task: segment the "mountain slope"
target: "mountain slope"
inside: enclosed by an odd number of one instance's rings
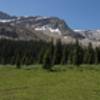
[[[17,40],[23,40],[27,41],[34,40],[39,40],[48,41],[51,37],[55,39],[55,40],[59,38],[65,43],[74,42],[77,38],[83,45],[87,45],[90,42],[94,44],[95,45],[99,45],[100,43],[100,30],[72,30],[65,22],[65,21],[56,17],[50,17],[34,16],[26,16],[28,17],[22,16],[10,16],[10,15],[3,12],[0,12],[0,38],[3,38]]]
[[[86,38],[91,39],[89,40],[100,41],[100,30],[73,30]]]
[[[66,36],[67,38],[67,36],[73,38],[82,38],[84,37],[79,34],[77,34],[70,28],[68,26],[64,21],[65,20],[62,20],[56,17],[45,17],[37,16],[33,17],[33,16],[26,17],[24,16],[14,17],[2,12],[0,12],[0,37],[3,38],[1,37],[6,38],[4,37],[9,38],[15,39],[19,40],[17,39],[28,40],[35,40],[33,39],[40,40],[48,40],[49,37],[60,38],[62,38]]]

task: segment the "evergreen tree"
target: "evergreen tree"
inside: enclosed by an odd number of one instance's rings
[[[69,44],[68,51],[68,57],[67,64],[72,64],[73,56],[73,44],[71,44],[73,43]]]
[[[67,64],[68,58],[68,46],[67,45],[63,45],[63,51],[62,55],[61,64]]]
[[[72,64],[72,61],[73,59],[72,60],[73,56],[71,50],[68,55],[68,59],[67,64]]]
[[[73,64],[77,65],[78,67],[82,62],[82,53],[81,55],[82,51],[81,53],[81,48],[78,40],[76,40],[75,46],[73,50],[73,56],[72,61],[73,59]]]
[[[100,52],[98,47],[96,47],[94,52],[95,54],[94,53],[95,58],[93,59],[95,59],[94,64],[99,64],[99,54]]]
[[[16,67],[17,69],[21,69],[21,62],[20,55],[18,55],[16,59]]]
[[[44,51],[45,51],[44,48],[40,48],[42,49],[40,50],[38,55],[37,62],[38,64],[42,64],[43,63]]]
[[[53,62],[54,52],[54,47],[53,40],[49,43],[49,47],[46,52],[44,56],[43,63],[43,68],[48,70],[52,71],[52,68],[54,64]]]
[[[95,58],[94,54],[95,56],[94,51],[94,50],[91,43],[90,42],[87,48],[88,49],[85,49],[84,53],[85,51],[84,59],[84,63],[87,64],[94,64]]]
[[[100,63],[100,47],[98,47],[96,48],[97,56],[98,61],[97,61],[99,65]]]
[[[45,54],[43,64],[43,68],[47,70],[51,70],[52,68],[51,59],[50,55],[50,51],[48,50]]]
[[[63,52],[62,43],[60,39],[59,38],[56,42],[55,49],[55,64],[61,64],[61,61]]]

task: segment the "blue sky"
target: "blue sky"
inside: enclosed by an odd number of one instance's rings
[[[39,15],[44,16],[56,16],[65,20],[71,28],[88,29],[96,29],[100,28],[100,0],[0,0],[0,11],[3,11],[8,13],[12,15],[19,15],[17,16],[23,15],[28,16],[26,15],[31,15],[35,16]]]

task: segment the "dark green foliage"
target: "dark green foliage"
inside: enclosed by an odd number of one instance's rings
[[[56,42],[54,54],[55,56],[55,64],[60,64],[61,63],[61,59],[63,54],[63,49],[62,44],[60,39],[59,38]]]
[[[86,48],[84,52],[85,52],[84,59],[84,63],[89,64],[94,64],[95,62],[95,53],[91,43],[90,42],[87,48]]]
[[[73,60],[72,62],[73,58],[72,60],[73,56],[71,51],[68,55],[68,59],[67,64],[72,64]]]
[[[43,59],[45,51],[44,47],[43,49],[42,47],[40,51],[39,51],[37,63],[42,64],[43,63]]]
[[[50,52],[49,50],[45,53],[44,57],[43,66],[44,69],[51,70],[52,69],[52,65]]]
[[[82,51],[81,49],[83,48],[81,48],[78,40],[77,39],[73,50],[73,55],[72,60],[73,64],[79,66],[82,62],[82,54],[83,56]]]
[[[94,60],[95,58],[95,62],[93,63],[98,64],[100,63],[100,48],[96,47],[94,53],[94,58],[95,56]]]
[[[38,63],[39,64],[43,64],[43,68],[47,69],[52,70],[53,65],[58,64],[73,64],[79,66],[81,64],[100,64],[100,47],[93,48],[91,43],[87,46],[89,47],[82,47],[77,40],[76,43],[72,44],[62,44],[60,39],[59,38],[55,44],[53,43],[53,39],[50,39],[52,40],[48,42],[38,41],[18,41],[2,39],[0,41],[0,64],[7,64],[16,65],[17,68],[21,68],[22,65],[29,65]]]
[[[21,61],[19,53],[16,59],[16,67],[17,69],[21,69]]]
[[[61,64],[63,65],[67,64],[68,60],[68,55],[69,51],[68,50],[68,45],[67,47],[64,43],[63,47],[63,51],[62,55]]]
[[[44,56],[43,63],[43,68],[51,71],[54,64],[53,60],[54,54],[54,47],[53,40],[51,40],[51,43],[50,41],[49,46]]]
[[[39,53],[42,48],[47,48],[47,44],[49,44],[44,42],[38,41],[15,41],[11,40],[1,39],[0,42],[0,64],[16,64],[16,60],[20,52],[20,57],[19,59],[21,60],[21,64],[25,64],[27,65],[34,64],[38,61],[38,57]],[[44,59],[42,58],[41,58],[42,60]],[[44,56],[44,51],[43,54]]]

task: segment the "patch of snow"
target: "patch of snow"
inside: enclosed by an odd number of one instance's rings
[[[38,28],[40,27],[35,28],[36,31],[45,31],[46,29],[44,26],[42,27]]]
[[[39,20],[48,19],[50,17],[38,17],[34,20]]]
[[[20,18],[28,18],[30,16],[17,16]]]
[[[76,33],[80,34],[86,38],[86,39],[91,40],[100,40],[100,29],[94,30],[83,30],[77,29],[73,31],[78,32]]]
[[[21,18],[22,17],[17,17],[17,20],[20,20]]]
[[[6,19],[0,19],[1,24],[2,23],[5,23],[10,22],[16,20],[14,19],[10,19],[12,20],[8,19],[10,20]]]
[[[66,36],[64,36],[64,39],[68,39],[68,37]]]
[[[100,33],[100,32],[99,28],[98,30],[95,31],[99,33]]]
[[[38,27],[34,29],[37,31],[46,31],[46,30],[51,32],[52,33],[59,33],[57,34],[62,35],[61,31],[59,31],[61,30],[57,28],[55,29],[52,28],[47,26],[41,26],[43,27]]]
[[[57,28],[55,29],[49,28],[50,32],[55,33],[59,33],[57,34],[61,35],[61,31]]]
[[[79,29],[75,29],[74,32],[83,32],[84,30]]]

